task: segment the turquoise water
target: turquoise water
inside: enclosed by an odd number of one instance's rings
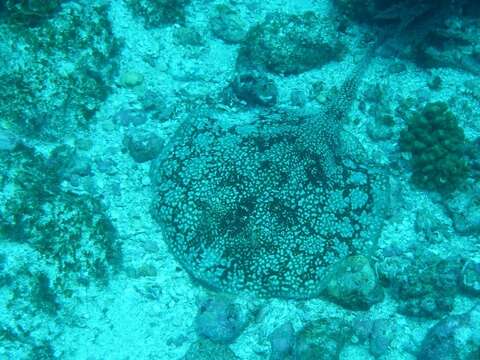
[[[470,0],[351,0],[203,1],[199,0],[45,1],[6,0],[0,7],[0,359],[253,359],[285,360],[336,359],[480,359],[480,158],[480,5]]]

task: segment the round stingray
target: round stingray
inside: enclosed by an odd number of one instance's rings
[[[226,292],[248,291],[270,297],[297,298],[311,298],[319,295],[335,263],[350,255],[369,254],[375,245],[382,222],[387,190],[385,178],[373,165],[360,163],[343,151],[333,151],[331,141],[322,140],[322,131],[309,134],[308,122],[300,117],[285,116],[272,119],[259,118],[249,122],[230,120],[226,122],[210,118],[196,119],[183,125],[152,169],[152,176],[156,185],[154,216],[163,229],[165,240],[174,256],[193,277],[208,286]],[[310,136],[319,147],[313,151],[305,148],[304,139]]]

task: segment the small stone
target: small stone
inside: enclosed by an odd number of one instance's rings
[[[480,262],[474,261],[467,261],[463,268],[461,272],[460,279],[461,286],[464,291],[472,295],[480,296]]]
[[[388,72],[391,74],[398,74],[403,72],[407,69],[405,64],[401,62],[397,62],[392,64],[388,67]]]
[[[367,125],[367,133],[372,140],[378,141],[382,141],[387,140],[392,138],[393,132],[392,128],[378,123],[376,122],[369,122]]]
[[[144,124],[148,120],[146,115],[144,112],[134,109],[126,108],[118,111],[113,117],[113,122],[118,123],[123,126],[133,125],[134,126],[138,126]]]
[[[52,151],[48,160],[48,165],[51,170],[56,172],[61,178],[70,180],[73,177],[77,176],[84,177],[91,174],[91,162],[90,158],[76,151],[73,147],[66,145],[60,145]]]
[[[0,127],[0,151],[10,151],[14,149],[19,141],[18,137],[17,137],[11,132],[7,130]]]
[[[307,101],[307,96],[305,92],[299,89],[296,89],[292,91],[290,95],[290,101],[293,106],[301,107],[305,105]]]
[[[157,276],[157,271],[154,265],[150,264],[144,264],[137,268],[135,273],[137,278],[144,277],[153,277]]]
[[[204,38],[203,40],[201,33],[197,29],[181,26],[183,27],[178,27],[174,29],[173,35],[179,44],[183,46],[201,46],[204,42]]]
[[[159,251],[159,247],[156,241],[151,240],[147,240],[143,245],[143,248],[146,252],[151,253],[156,253]]]
[[[150,186],[151,184],[151,179],[148,177],[143,177],[141,180],[142,185],[145,186]]]
[[[99,172],[104,173],[109,175],[113,175],[117,173],[117,164],[113,159],[109,158],[102,158],[94,160],[96,164]]]
[[[79,150],[84,151],[90,151],[93,145],[93,141],[91,139],[87,138],[77,138],[79,139],[75,139],[75,147]]]
[[[152,115],[152,120],[163,122],[171,119],[174,113],[174,106],[168,104],[165,99],[165,95],[151,90],[147,90],[140,98],[139,100],[141,104],[144,111]]]
[[[102,124],[102,129],[107,132],[110,133],[114,131],[115,130],[115,126],[114,126],[113,122],[109,121],[103,121]]]
[[[352,326],[354,333],[354,335],[358,342],[363,343],[367,341],[369,339],[374,325],[374,321],[365,318],[359,317],[361,318],[356,318],[353,322],[353,326]]]
[[[144,76],[141,73],[133,71],[127,71],[120,76],[120,85],[124,87],[130,88],[135,87],[142,84],[144,80]]]
[[[442,84],[442,79],[438,76],[434,76],[433,78],[429,80],[427,84],[430,89],[433,90],[438,90],[441,88]]]

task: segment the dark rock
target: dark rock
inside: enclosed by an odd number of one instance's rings
[[[446,315],[452,310],[455,296],[458,291],[458,281],[462,264],[461,259],[456,257],[441,259],[420,249],[414,253],[411,257],[397,256],[388,257],[377,264],[377,270],[383,282],[392,289],[392,295],[399,301],[398,311],[408,316],[423,317],[438,319]]]
[[[231,343],[240,335],[246,324],[245,318],[237,305],[225,299],[214,299],[212,298],[205,301],[200,307],[195,319],[195,327],[198,335],[207,338],[216,343],[225,344]]]
[[[146,28],[152,28],[167,24],[177,23],[182,24],[185,22],[185,8],[190,2],[190,0],[127,0],[126,4],[136,16],[143,18]]]
[[[396,74],[401,73],[407,70],[407,68],[405,64],[401,62],[395,62],[388,67],[388,72],[391,74]]]
[[[139,163],[146,162],[152,160],[157,157],[160,153],[163,147],[164,142],[159,136],[152,132],[147,131],[143,130],[135,130],[126,135],[124,142],[127,148],[129,153],[134,160]]]
[[[16,22],[22,23],[30,26],[39,24],[44,19],[53,15],[59,8],[63,0],[53,0],[33,1],[11,0],[4,1],[8,16],[12,18]],[[2,9],[2,5],[0,5],[0,12]]]
[[[468,312],[460,315],[451,315],[441,320],[431,328],[426,335],[421,345],[420,351],[417,355],[417,360],[475,360],[480,358],[480,338],[478,330],[480,327],[480,306],[478,305]]]
[[[9,21],[2,29],[2,45],[11,37],[16,39],[15,43],[23,43],[23,47],[7,46],[7,53],[2,53],[2,58],[15,59],[23,58],[23,62],[5,61],[0,68],[0,112],[2,116],[2,123],[21,136],[61,143],[66,136],[78,135],[79,131],[87,128],[94,120],[94,115],[111,91],[111,85],[116,73],[118,64],[116,60],[121,44],[113,34],[108,14],[108,5],[90,2],[77,6],[70,4],[66,6],[58,6],[63,0],[28,1],[22,0],[9,0],[7,8],[9,19],[16,24],[21,17],[29,26],[17,27]],[[59,63],[68,65],[59,69]],[[46,84],[53,84],[49,88]]]
[[[293,354],[296,342],[295,333],[292,323],[288,322],[277,328],[273,331],[269,338],[271,346],[271,352],[269,360],[283,360],[292,359]]]
[[[391,324],[389,320],[385,319],[378,319],[373,322],[370,337],[370,341],[369,348],[370,352],[373,356],[378,357],[383,355],[387,352],[390,345],[393,339],[393,334],[391,328]]]
[[[214,14],[210,20],[210,26],[214,35],[228,43],[238,43],[245,39],[248,29],[248,24],[244,21],[236,10],[229,6],[224,4],[221,4],[216,6]]]
[[[91,174],[91,160],[86,156],[76,151],[73,147],[66,145],[60,145],[53,150],[48,158],[47,165],[49,169],[63,179],[70,179],[76,176],[84,177]]]
[[[453,308],[453,297],[447,297],[443,298],[439,297],[436,297],[435,294],[428,294],[419,298],[409,299],[401,303],[398,308],[399,312],[408,316],[420,317],[435,318],[439,318],[444,315],[449,313]]]
[[[239,359],[228,346],[215,343],[207,339],[201,339],[191,345],[184,357],[183,360],[239,360]]]
[[[476,235],[480,234],[480,189],[475,189],[470,192],[459,192],[453,195],[447,202],[447,209],[453,221],[453,225],[456,231],[461,235]]]
[[[231,85],[233,91],[238,98],[239,99],[244,101],[249,105],[257,105],[269,107],[276,104],[278,93],[277,88],[274,81],[262,74],[257,72],[251,72],[249,73],[243,73],[236,76]]]
[[[377,121],[373,122],[369,122],[367,125],[367,133],[371,139],[377,141],[381,141],[391,139],[393,134],[393,130],[392,127],[388,126]]]
[[[328,318],[314,321],[307,324],[297,335],[297,344],[295,348],[295,352],[294,359],[303,360],[326,360],[337,359],[344,345],[351,337],[352,331],[348,323],[339,318]]]

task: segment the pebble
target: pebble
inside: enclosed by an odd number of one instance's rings
[[[144,80],[144,76],[141,73],[133,71],[127,71],[120,76],[120,85],[124,87],[130,88],[135,87],[142,84]]]

